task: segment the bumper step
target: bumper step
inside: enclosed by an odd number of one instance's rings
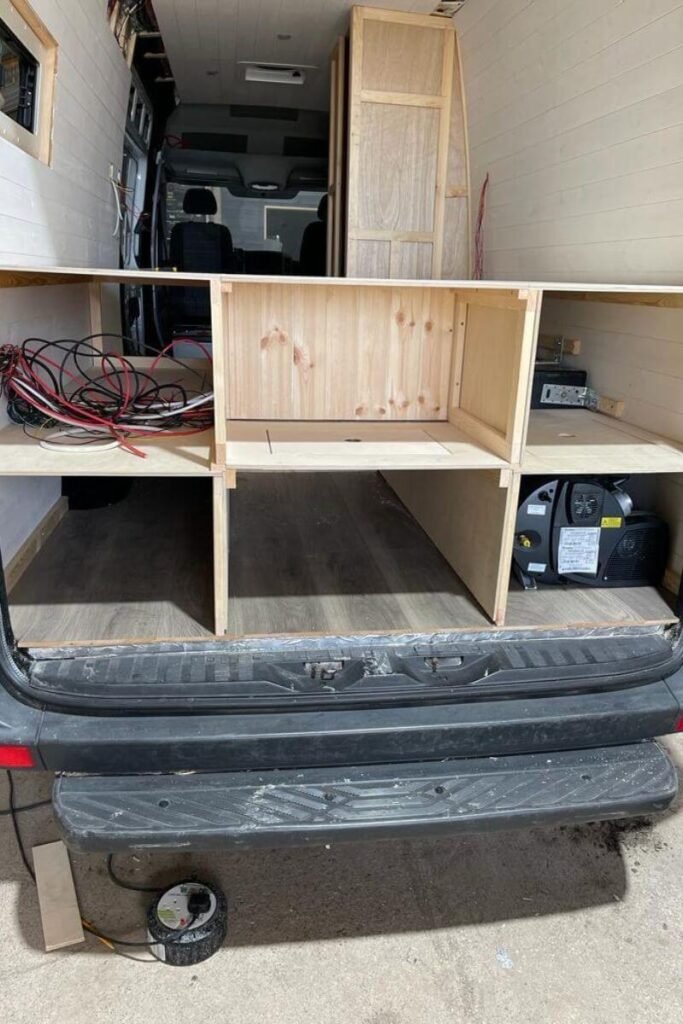
[[[77,850],[107,852],[126,849],[199,849],[286,845],[357,839],[428,835],[624,817],[664,810],[676,795],[677,775],[666,753],[654,742],[600,749],[435,762],[339,768],[310,768],[301,771],[112,776],[61,776],[56,780],[53,798],[56,815],[66,841]]]

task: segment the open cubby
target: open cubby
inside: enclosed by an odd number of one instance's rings
[[[203,286],[211,293],[213,362],[195,361],[213,379],[215,424],[202,434],[143,442],[144,461],[121,449],[97,454],[47,451],[13,424],[0,429],[0,476],[142,476],[132,490],[157,494],[158,525],[147,546],[144,534],[152,525],[146,503],[112,507],[110,529],[101,533],[99,513],[69,513],[12,589],[13,616],[19,637],[44,643],[282,633],[473,629],[673,621],[671,607],[655,587],[602,590],[555,588],[526,594],[509,582],[520,483],[523,475],[644,474],[657,481],[657,508],[673,529],[672,557],[663,583],[677,593],[683,556],[683,428],[676,388],[683,379],[676,315],[683,322],[683,289],[585,288],[484,282],[258,278],[40,269],[0,271],[0,288],[71,283],[84,289],[94,333],[101,328],[100,286],[107,281]],[[585,329],[585,353],[608,412],[584,409],[530,410],[531,385],[539,329],[569,336]],[[650,380],[647,402],[640,393],[642,362],[650,353],[667,383],[660,400]],[[666,345],[648,338],[646,310],[667,310]],[[593,329],[590,310],[622,309],[618,342],[610,336],[609,317]],[[181,513],[198,487],[211,513],[199,519]],[[147,557],[163,568],[158,579],[135,580]],[[629,309],[638,322],[627,339]]]
[[[104,507],[68,510],[8,595],[13,628],[20,643],[30,645],[56,643],[116,642],[139,639],[195,638],[214,634],[212,566],[212,497],[210,481],[138,478],[128,481],[125,496]],[[93,487],[108,484],[106,478],[98,478]]]

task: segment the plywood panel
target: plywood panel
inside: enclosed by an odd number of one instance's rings
[[[431,274],[434,248],[433,243],[409,242],[396,242],[392,244],[396,254],[392,260],[392,272],[389,276],[401,279],[431,279]]]
[[[439,420],[447,417],[448,375],[453,335],[454,294],[449,291],[376,287],[348,288],[331,285],[310,287],[287,284],[251,285],[242,283],[233,290],[234,330],[230,337],[229,407],[232,419],[294,419]]]
[[[524,314],[520,311],[485,306],[469,305],[460,391],[460,408],[503,434],[507,431],[511,394],[515,391],[518,378]]]
[[[457,38],[454,52],[449,133],[449,139],[446,184],[446,194],[448,195],[455,189],[469,189],[469,166],[467,146],[467,131],[465,111],[465,98],[462,80],[462,68]]]
[[[431,243],[431,264],[427,275],[427,249],[402,252],[394,246],[387,273],[393,279],[406,274],[441,278],[446,227],[445,197],[467,197],[466,154],[461,77],[455,61],[455,33],[451,22],[418,15],[408,20],[392,11],[378,13],[373,9],[355,8],[352,17],[351,49],[347,272],[355,277],[372,265],[357,243],[357,239],[372,238],[382,231],[392,242]],[[449,229],[466,228],[461,219],[449,217]],[[454,89],[457,93],[455,129],[451,114]],[[448,183],[449,163],[457,181]],[[401,236],[413,232],[423,237],[409,239]]]
[[[529,473],[650,473],[683,471],[683,445],[674,445],[613,418],[581,409],[561,410],[531,410],[526,449],[523,459],[523,468]]]
[[[495,471],[464,472],[439,472],[427,471],[418,473],[391,472],[384,475],[386,479],[490,617],[499,624],[504,622],[511,557],[512,529],[509,518],[514,515],[518,490],[518,478],[512,478],[513,486],[509,489],[500,486],[500,473]]]
[[[374,278],[389,278],[391,274],[391,241],[359,239],[353,243],[353,260],[357,275],[361,277]]]
[[[469,215],[469,200],[466,196],[458,197],[447,197],[445,201],[444,224],[444,237],[442,271],[441,275],[444,279],[457,280],[467,279],[470,274]]]
[[[32,853],[43,931],[45,950],[49,952],[82,943],[84,939],[84,934],[68,851],[62,840],[34,847]]]
[[[441,70],[444,52],[444,31],[439,27],[423,27],[384,20],[379,21],[366,19],[364,25],[362,64],[363,89],[378,90],[405,93],[439,95],[441,91]]]
[[[11,425],[0,430],[0,477],[27,476],[158,476],[179,477],[208,476],[211,472],[211,458],[213,450],[214,432],[210,430],[184,437],[170,437],[150,438],[135,443],[144,454],[142,458],[120,448],[95,453],[75,450],[60,452],[44,449],[34,438],[27,435],[21,426]]]
[[[358,189],[358,220],[355,226],[361,234],[364,229],[382,229],[394,231],[432,231],[434,227],[436,183],[440,112],[434,109],[373,103],[361,103],[358,173],[360,180],[350,185]]]
[[[443,469],[466,468],[504,468],[506,464],[503,459],[491,453],[453,425],[441,422],[417,423],[310,422],[270,421],[242,421],[228,422],[227,466],[233,470],[278,471],[336,470],[371,469],[378,470],[436,468]]]

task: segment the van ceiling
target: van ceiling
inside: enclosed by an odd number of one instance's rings
[[[345,32],[354,0],[154,0],[154,7],[181,103],[235,103],[291,107],[325,111],[329,107],[328,84],[328,62],[337,36]],[[264,64],[315,65],[319,70],[307,70],[304,86],[280,85],[245,82],[242,61]],[[424,13],[429,13],[438,5],[436,0],[368,0],[366,6]]]

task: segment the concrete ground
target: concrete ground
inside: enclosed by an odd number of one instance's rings
[[[230,896],[231,920],[227,946],[200,967],[174,970],[154,962],[139,964],[113,955],[91,938],[83,947],[51,954],[43,952],[36,894],[19,859],[9,818],[0,818],[0,1018],[10,1024],[90,1024],[177,1021],[187,1024],[462,1024],[614,1024],[678,1024],[683,1016],[683,801],[655,823],[597,825],[472,836],[453,840],[393,842],[205,856],[119,856],[118,870],[139,882],[172,881],[192,873],[216,878]],[[110,933],[138,937],[147,897],[115,888],[106,876],[103,856],[72,856],[83,915]],[[49,807],[21,815],[21,827],[28,846],[57,838]],[[19,804],[49,795],[50,778],[16,774]],[[683,771],[683,737],[668,744]],[[6,806],[5,774],[0,772],[0,806]]]

